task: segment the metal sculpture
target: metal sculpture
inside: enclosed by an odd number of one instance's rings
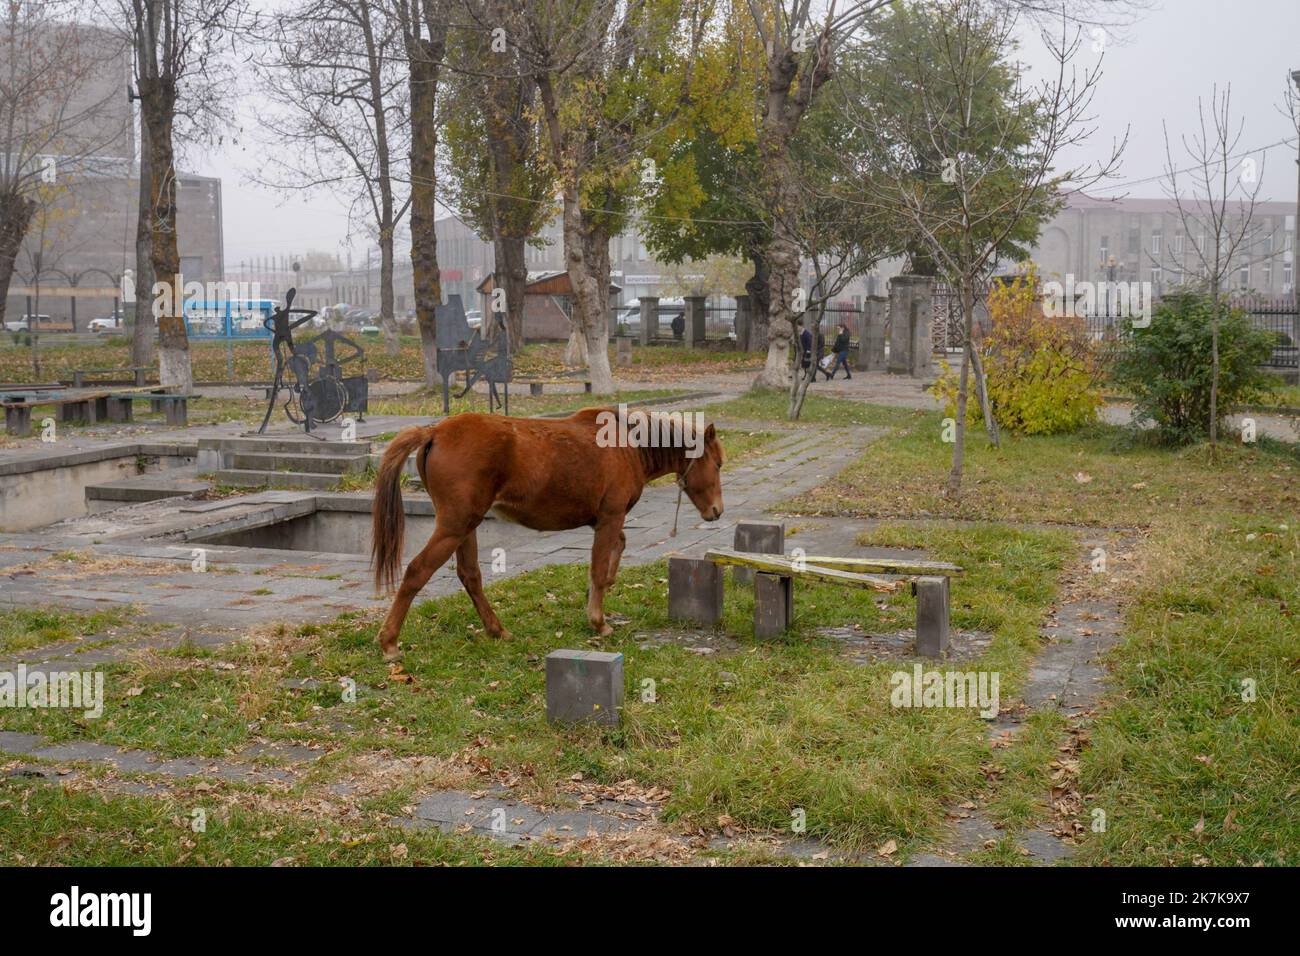
[[[444,414],[450,414],[450,381],[455,372],[465,372],[465,387],[456,397],[464,397],[480,379],[488,381],[489,413],[500,404],[505,414],[509,414],[509,399],[508,384],[512,378],[512,365],[507,329],[502,316],[492,314],[497,329],[495,354],[488,354],[494,344],[482,339],[479,329],[470,330],[460,295],[450,295],[447,304],[436,307],[437,370],[443,381]]]
[[[342,333],[329,330],[314,338],[295,344],[292,332],[316,316],[317,310],[291,308],[297,289],[290,288],[287,293],[285,307],[277,310],[263,322],[272,335],[272,348],[275,355],[275,370],[272,384],[268,391],[268,407],[258,434],[265,432],[281,390],[288,390],[289,396],[284,405],[287,417],[310,434],[314,427],[334,421],[346,412],[354,413],[361,421],[368,408],[369,374],[344,376],[344,365],[364,359],[364,350]],[[336,351],[340,345],[352,349],[352,353],[340,359]],[[285,369],[293,374],[293,383],[285,383]]]

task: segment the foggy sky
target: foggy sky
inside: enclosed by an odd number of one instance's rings
[[[1288,138],[1291,143],[1257,155],[1261,172],[1260,200],[1296,201],[1295,129],[1280,111],[1290,70],[1300,69],[1300,0],[1160,0],[1120,37],[1106,37],[1102,77],[1093,105],[1097,130],[1081,158],[1096,161],[1109,154],[1112,138],[1122,137],[1128,125],[1129,139],[1116,182],[1090,190],[1095,195],[1164,196],[1159,179],[1166,165],[1162,120],[1168,124],[1177,163],[1188,164],[1177,138],[1195,127],[1197,97],[1209,98],[1213,84],[1232,84],[1233,114],[1245,121],[1242,148],[1251,149]],[[232,123],[232,133],[242,126],[239,145],[227,145],[215,153],[186,156],[186,170],[223,178],[226,269],[235,270],[241,259],[254,255],[278,255],[312,250],[335,251],[344,259],[350,247],[355,262],[364,262],[368,239],[359,231],[349,236],[345,206],[325,193],[289,197],[249,182],[245,171],[260,165],[263,151],[274,147],[264,142],[247,113]],[[1026,30],[1018,58],[1029,65],[1032,75],[1052,65],[1033,31]],[[1095,63],[1091,37],[1084,35],[1079,66]],[[405,235],[399,239],[399,250],[405,251]]]

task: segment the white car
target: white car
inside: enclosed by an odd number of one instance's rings
[[[96,333],[113,331],[121,329],[120,322],[110,317],[99,317],[91,320],[88,326],[88,331]]]
[[[51,321],[51,317],[46,314],[39,314],[34,316],[24,315],[20,319],[6,320],[4,324],[6,331],[15,332],[25,331],[29,329],[29,320],[35,320],[34,323],[37,327],[38,332],[41,325],[48,325]]]

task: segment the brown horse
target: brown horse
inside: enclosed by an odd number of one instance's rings
[[[455,552],[457,573],[489,635],[509,638],[484,595],[477,553],[477,527],[488,513],[542,532],[590,526],[594,531],[587,610],[592,627],[603,636],[612,633],[603,613],[603,598],[614,580],[625,545],[624,520],[651,479],[676,473],[678,485],[706,521],[718,520],[723,511],[720,476],[724,453],[711,424],[702,433],[674,421],[671,441],[650,443],[630,428],[631,441],[609,442],[609,416],[620,414],[612,409],[588,408],[560,420],[522,419],[469,413],[452,416],[435,425],[404,429],[388,445],[381,463],[374,505],[372,555],[378,587],[394,588],[403,553],[404,513],[399,482],[405,461],[415,451],[418,472],[435,505],[435,530],[430,540],[406,568],[392,606],[378,636],[386,662],[399,659],[398,636],[413,599],[439,567]],[[635,411],[624,415],[622,425],[662,426],[671,416]]]

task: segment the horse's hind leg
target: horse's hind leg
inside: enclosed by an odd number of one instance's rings
[[[597,524],[595,531],[590,568],[590,579],[587,610],[590,623],[600,636],[609,636],[613,631],[605,619],[603,608],[604,597],[614,578],[618,558],[621,554],[624,538],[621,519],[604,524]]]
[[[408,565],[392,606],[379,632],[379,639],[385,661],[394,661],[400,658],[398,646],[398,636],[412,601],[434,573],[445,563],[461,544],[464,535],[451,533],[437,526],[434,533],[424,548]]]
[[[478,562],[477,543],[477,533],[475,529],[469,533],[460,544],[456,552],[456,562],[457,574],[466,591],[469,595],[488,634],[494,637],[509,639],[511,635],[503,626],[495,614],[483,591],[481,570]]]

